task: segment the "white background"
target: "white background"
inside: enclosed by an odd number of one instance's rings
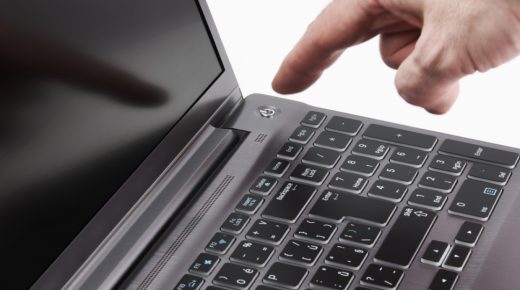
[[[461,84],[461,93],[456,104],[449,113],[441,116],[432,115],[421,109],[411,106],[400,99],[393,85],[394,71],[384,65],[380,58],[378,48],[378,38],[347,50],[337,63],[327,71],[317,83],[305,92],[284,97],[300,101],[316,106],[398,123],[520,148],[519,120],[520,96],[520,57],[494,70],[481,74],[475,74],[465,78]],[[272,79],[286,53],[291,49],[309,24],[329,1],[319,0],[207,0],[243,94],[261,93],[276,95],[270,85]]]

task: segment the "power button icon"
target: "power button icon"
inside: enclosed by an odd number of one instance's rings
[[[258,112],[259,113],[261,117],[268,118],[273,118],[279,111],[276,107],[270,106],[261,106],[257,108]]]

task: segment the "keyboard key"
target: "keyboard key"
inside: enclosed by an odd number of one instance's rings
[[[355,270],[358,270],[366,259],[368,255],[367,250],[360,248],[355,247],[341,244],[335,244],[329,253],[326,257],[325,262],[351,268]]]
[[[326,266],[323,266],[318,269],[313,277],[310,282],[312,286],[338,290],[342,290],[347,289],[352,281],[354,276],[352,272],[347,271],[340,269],[335,268]]]
[[[255,195],[247,194],[249,195],[244,195],[241,200],[236,207],[236,210],[248,214],[254,214],[258,209],[260,207],[264,200],[260,197]]]
[[[410,146],[429,151],[431,151],[437,142],[437,138],[433,136],[428,135],[410,131],[393,128],[385,126],[372,124],[367,129],[364,134],[365,137],[376,139],[383,141]]]
[[[302,126],[298,126],[300,127],[296,128],[289,138],[290,141],[302,144],[305,144],[309,142],[309,141],[315,133],[315,130],[307,127]]]
[[[192,264],[189,270],[189,271],[199,273],[205,275],[209,274],[215,267],[217,265],[220,260],[217,256],[212,255],[205,253],[201,253]]]
[[[322,247],[317,245],[295,240],[290,240],[280,254],[280,259],[304,264],[310,266],[314,265],[314,264],[320,255],[322,251]]]
[[[511,175],[511,170],[496,166],[474,163],[468,174],[468,177],[474,179],[485,181],[489,181],[501,185],[505,185]]]
[[[421,259],[421,262],[435,266],[440,266],[442,262],[445,258],[448,253],[449,248],[450,248],[449,244],[444,242],[433,240],[432,240],[423,255]]]
[[[381,245],[375,257],[376,260],[394,264],[403,268],[408,268],[419,249],[436,218],[435,213],[425,210],[416,209],[409,207],[405,207]]]
[[[263,195],[267,195],[271,192],[275,185],[276,185],[277,181],[275,178],[263,176],[260,176],[254,183],[250,188],[250,192],[259,194]]]
[[[183,277],[175,287],[174,289],[177,290],[196,290],[200,289],[204,282],[202,278],[187,274],[189,275],[184,275]]]
[[[322,243],[327,243],[335,232],[337,228],[334,224],[328,223],[323,222],[311,219],[305,219],[300,225],[294,234],[297,238],[310,240]]]
[[[398,164],[387,164],[383,169],[380,174],[380,178],[383,179],[395,181],[405,184],[411,184],[415,179],[418,173],[416,169],[412,167]]]
[[[467,162],[461,159],[456,158],[448,156],[441,155],[437,155],[430,164],[429,169],[437,171],[441,171],[450,174],[459,176],[464,170],[467,164]]]
[[[205,290],[228,290],[226,289],[214,286],[209,286],[205,288],[207,289]]]
[[[313,187],[292,182],[285,182],[276,195],[271,201],[263,213],[263,216],[266,217],[294,223],[300,215],[316,191]]]
[[[356,287],[355,290],[373,290],[368,288],[362,287]]]
[[[262,219],[260,219],[255,221],[255,222],[248,232],[247,231],[246,237],[250,239],[254,239],[275,244],[280,244],[287,234],[290,228],[287,225],[275,222]]]
[[[429,290],[453,290],[456,283],[458,279],[458,274],[454,272],[442,269],[440,269],[436,274],[428,289]]]
[[[363,139],[359,140],[355,147],[353,148],[352,153],[358,155],[365,156],[379,160],[383,159],[386,155],[389,150],[388,145],[371,140]]]
[[[381,230],[378,228],[373,226],[361,224],[359,223],[349,222],[340,236],[340,240],[346,242],[351,242],[359,244],[365,246],[369,247],[373,247],[377,240],[381,234]]]
[[[329,187],[335,189],[352,192],[353,193],[360,193],[365,187],[368,182],[367,178],[363,176],[351,173],[345,172],[339,172],[334,175],[329,184]]]
[[[352,139],[352,138],[343,134],[325,131],[320,134],[316,139],[314,146],[335,150],[341,152],[346,150]]]
[[[240,289],[248,289],[254,281],[258,275],[258,271],[253,268],[230,263],[226,263],[215,276],[213,282],[220,285]]]
[[[340,158],[340,154],[339,152],[327,149],[315,147],[311,147],[307,152],[302,158],[302,162],[323,167],[330,168],[334,167]]]
[[[507,167],[512,168],[517,164],[519,158],[519,154],[502,150],[497,149],[468,143],[464,142],[447,139],[443,143],[439,150],[444,153],[456,155],[467,158],[471,158],[474,159],[488,162]]]
[[[263,279],[264,283],[276,285],[293,289],[296,289],[300,286],[307,275],[308,271],[304,268],[277,262],[273,264],[269,270],[265,275]]]
[[[228,250],[231,246],[235,240],[234,236],[222,233],[221,234],[220,232],[215,234],[209,242],[206,247],[206,250],[220,254],[223,254],[228,251]]]
[[[463,246],[459,245],[455,245],[452,249],[448,257],[445,261],[443,265],[443,268],[450,269],[458,272],[462,271],[463,268],[468,260],[471,253],[471,249],[468,247]]]
[[[482,221],[487,221],[489,218],[502,192],[502,188],[493,184],[472,180],[466,180],[462,185],[452,203],[448,212],[451,214],[458,215]]]
[[[355,155],[350,155],[345,161],[341,167],[341,170],[346,171],[357,173],[367,176],[372,176],[377,169],[379,165],[378,161],[373,159],[361,156]]]
[[[286,142],[279,151],[277,155],[278,159],[279,158],[290,160],[294,160],[302,150],[303,149],[302,145],[291,142]]]
[[[281,177],[286,172],[290,165],[289,161],[278,159],[274,159],[268,166],[263,173],[278,177]]]
[[[426,160],[428,155],[426,152],[419,150],[408,148],[397,148],[392,155],[390,159],[391,162],[398,163],[411,166],[417,168],[422,167]]]
[[[242,263],[250,264],[254,266],[263,267],[270,259],[274,252],[274,248],[270,246],[264,245],[254,242],[246,241],[242,241],[237,247],[230,257],[231,261]]]
[[[279,289],[263,285],[259,285],[261,286],[256,287],[256,290],[279,290]]]
[[[329,131],[337,132],[346,134],[351,135],[356,135],[359,131],[362,126],[362,124],[360,121],[342,117],[335,116],[333,117],[332,117],[328,124],[327,124],[325,129]]]
[[[395,210],[395,206],[393,203],[376,199],[368,199],[368,198],[348,193],[343,193],[326,190],[322,194],[320,198],[311,210],[309,215],[325,218],[339,223],[348,217],[365,220],[382,226],[386,225]]]
[[[361,279],[361,284],[368,286],[372,286],[381,289],[396,289],[398,286],[404,275],[403,271],[401,270],[375,264],[371,264],[367,269]]]
[[[323,113],[314,111],[309,111],[306,115],[301,122],[302,125],[314,128],[318,128],[323,122],[327,116]]]
[[[407,191],[407,187],[405,185],[389,181],[383,180],[376,180],[368,192],[368,196],[378,198],[384,199],[393,202],[397,202],[401,201]]]
[[[224,223],[221,227],[222,232],[223,231],[228,232],[236,234],[241,232],[245,227],[249,221],[249,217],[246,215],[238,213],[231,213]]]
[[[409,206],[410,205],[422,207],[437,211],[442,209],[443,206],[447,199],[446,194],[427,189],[421,188],[417,188],[411,195],[408,201]]]
[[[465,221],[462,225],[457,234],[455,239],[455,243],[471,247],[475,246],[483,230],[483,226],[480,224],[475,223],[467,221]]]
[[[455,186],[457,181],[457,177],[455,176],[433,171],[427,171],[422,177],[419,183],[419,187],[428,188],[447,193],[451,192]]]
[[[328,171],[326,169],[311,165],[303,164],[298,164],[291,174],[289,179],[293,180],[308,183],[314,185],[321,185],[328,175]]]

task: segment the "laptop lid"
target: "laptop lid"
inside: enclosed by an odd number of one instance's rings
[[[47,270],[38,285],[57,287],[63,285],[99,244],[134,203],[214,113],[230,94],[238,92],[237,83],[211,20],[202,16],[208,12],[204,2],[190,1],[148,0],[114,1],[27,0],[23,1],[0,1],[0,165],[0,242],[2,285],[10,289],[27,289]]]

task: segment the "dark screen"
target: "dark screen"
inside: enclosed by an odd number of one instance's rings
[[[161,0],[90,0],[86,1],[66,0],[0,0],[0,274],[1,289],[27,288],[38,278],[112,195],[221,72],[222,68],[216,55],[195,1]]]

